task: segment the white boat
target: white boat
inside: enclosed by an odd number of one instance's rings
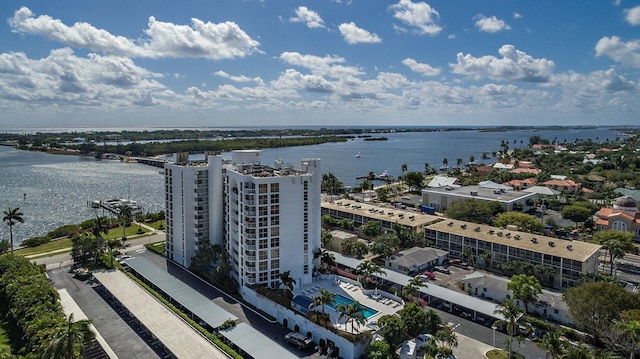
[[[361,155],[359,151],[355,156],[355,158],[361,158]]]
[[[377,176],[377,177],[381,179],[385,179],[389,176],[387,172],[387,170],[384,170],[381,174]]]

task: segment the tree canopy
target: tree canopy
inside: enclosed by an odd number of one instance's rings
[[[562,218],[570,220],[579,223],[585,222],[588,219],[593,215],[593,212],[587,208],[577,205],[567,205],[561,210],[561,214]]]
[[[459,220],[477,223],[490,224],[494,215],[496,215],[497,208],[489,202],[472,199],[468,199],[466,200],[460,200],[449,205],[445,212],[447,217]],[[501,204],[499,208],[503,208]]]
[[[505,227],[508,225],[514,225],[520,227],[523,231],[530,232],[540,232],[545,228],[542,222],[534,216],[525,213],[517,212],[507,212],[498,214],[496,218],[493,221],[493,225],[499,227]]]
[[[510,281],[507,285],[507,289],[513,291],[513,298],[522,301],[525,307],[525,312],[528,312],[528,304],[537,302],[538,295],[542,293],[542,287],[538,280],[533,276],[522,274],[517,274],[512,276]]]
[[[597,338],[601,338],[605,334],[609,332],[613,323],[620,319],[621,312],[632,309],[638,308],[640,304],[640,297],[636,294],[627,291],[617,284],[605,282],[595,282],[593,283],[586,283],[580,286],[569,288],[564,294],[564,298],[570,313],[577,325]]]

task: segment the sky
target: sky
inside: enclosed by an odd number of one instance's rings
[[[622,0],[458,0],[454,1],[374,0],[204,0],[194,1],[140,0],[112,0],[24,1],[4,0],[0,1],[0,61],[0,130],[15,127],[132,127],[420,126],[511,125],[640,125],[640,1]]]

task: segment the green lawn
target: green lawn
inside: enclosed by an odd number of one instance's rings
[[[508,354],[507,351],[506,351],[499,349],[496,349],[488,351],[486,355],[488,359],[507,359]],[[526,359],[525,357],[517,353],[513,352],[512,354],[512,358],[515,359]]]
[[[159,242],[152,243],[145,245],[148,249],[149,249],[160,254],[164,256],[166,255],[165,241],[161,241]]]
[[[147,223],[143,223],[146,225],[154,228],[158,230],[164,230],[165,228],[165,220],[159,220],[161,221],[156,221]]]
[[[26,256],[49,252],[64,249],[70,250],[73,244],[71,238],[63,238],[46,243],[39,246],[20,249],[15,251],[16,255]],[[109,230],[108,233],[103,235],[103,239],[121,239],[123,234],[122,227],[117,227]],[[135,224],[126,227],[126,235],[127,239],[131,239],[141,235],[138,234],[139,226]],[[142,230],[143,233],[148,233],[149,231],[143,227]]]
[[[65,238],[56,240],[34,247],[20,249],[15,251],[15,254],[23,256],[31,255],[40,253],[44,253],[57,250],[62,249],[68,248],[70,250],[72,246],[72,242],[70,238]]]

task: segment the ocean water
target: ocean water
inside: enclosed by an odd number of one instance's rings
[[[17,244],[24,239],[44,234],[64,224],[78,223],[102,213],[89,207],[87,202],[117,198],[129,198],[138,202],[146,212],[156,212],[164,209],[164,197],[163,178],[158,168],[134,163],[123,163],[116,161],[98,161],[91,158],[20,151],[10,147],[0,146],[0,209],[19,207],[24,214],[25,223],[14,226],[14,240]],[[472,154],[480,164],[482,152],[499,151],[501,141],[509,142],[510,148],[527,146],[529,137],[538,135],[545,139],[572,142],[576,139],[589,139],[602,141],[615,138],[618,134],[616,130],[605,128],[551,131],[529,131],[521,130],[506,132],[455,131],[400,133],[388,133],[377,135],[387,137],[388,141],[365,141],[359,138],[342,143],[330,143],[318,145],[270,149],[264,149],[264,163],[272,163],[278,159],[299,168],[301,158],[320,158],[322,162],[322,173],[331,172],[347,186],[353,186],[362,181],[355,178],[366,175],[372,171],[377,174],[387,171],[389,175],[396,177],[402,173],[402,165],[406,163],[408,171],[423,171],[425,163],[437,169],[442,165],[442,160],[446,157],[450,166],[455,165],[458,157],[466,164]],[[6,223],[0,223],[0,239],[9,239],[9,231]],[[356,158],[358,152],[362,157]]]

